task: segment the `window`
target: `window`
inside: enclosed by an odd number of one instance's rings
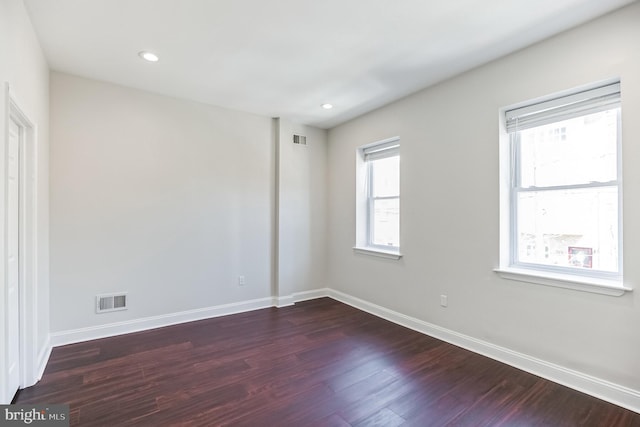
[[[400,206],[400,169],[399,138],[393,138],[384,141],[362,147],[358,151],[360,179],[358,185],[359,193],[357,215],[357,225],[360,231],[357,237],[356,249],[363,250],[370,253],[387,254],[399,254],[400,242],[400,226],[399,222]]]
[[[540,274],[578,282],[622,288],[622,266],[621,173],[620,162],[621,130],[620,86],[618,82],[575,92],[516,108],[506,110],[504,117],[509,144],[508,165],[503,165],[503,171],[508,171],[508,191],[503,190],[502,197],[507,199],[508,225],[502,229],[508,233],[508,242],[503,238],[503,253],[506,245],[506,268],[524,270],[533,275]]]

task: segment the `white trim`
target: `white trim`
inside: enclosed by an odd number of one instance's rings
[[[274,306],[279,308],[293,305],[298,302],[330,296],[327,288],[319,289],[295,293],[289,296],[264,298],[197,309],[108,324],[51,333],[47,342],[38,358],[40,369],[38,379],[41,377],[53,347],[136,332],[194,321],[251,311]]]
[[[354,252],[360,254],[374,256],[384,258],[397,260],[401,258],[402,254],[396,251],[388,251],[376,248],[370,247],[359,247],[357,246],[352,248]]]
[[[612,296],[623,296],[626,292],[630,292],[634,289],[625,286],[622,282],[586,276],[569,275],[529,269],[505,268],[498,268],[493,270],[504,279],[555,287]]]
[[[300,292],[295,293],[292,295],[295,303],[316,299],[327,297],[329,297],[330,288],[321,288],[318,289]]]
[[[272,297],[272,303],[274,307],[280,308],[293,305],[299,302],[321,298],[328,297],[328,288],[322,288],[320,289],[311,290],[307,291],[297,292],[287,296],[276,296]]]
[[[125,334],[200,320],[266,308],[273,306],[273,298],[264,298],[221,305],[137,319],[108,324],[51,333],[51,343],[53,347]]]
[[[328,297],[397,324],[485,356],[557,383],[636,412],[640,414],[640,391],[632,389],[570,369],[435,325],[403,314],[330,288],[322,288],[293,294],[286,299],[296,302]],[[51,334],[51,343],[56,346],[161,327],[198,320],[270,307],[276,303],[278,298],[272,297],[212,307],[100,326],[60,332]],[[52,347],[47,343],[48,352],[43,350],[39,358],[42,362],[42,373]]]
[[[37,126],[30,120],[29,115],[23,111],[9,89],[9,117],[18,122],[24,131],[24,138],[21,150],[20,178],[21,182],[20,195],[20,222],[21,226],[20,235],[20,271],[21,275],[20,286],[20,352],[21,375],[20,379],[21,389],[37,383],[37,328],[38,322],[37,295],[38,291],[37,274],[37,213],[38,209],[36,176],[37,172]]]
[[[329,296],[332,298],[361,310],[406,327],[504,363],[549,380],[625,408],[640,414],[640,391],[632,389],[570,369],[515,351],[438,326],[391,310],[335,290],[329,289]]]
[[[51,337],[52,336],[48,335],[45,344],[42,348],[37,358],[37,363],[35,372],[36,374],[33,380],[33,384],[26,385],[31,386],[37,383],[42,378],[52,352]]]
[[[290,295],[286,296],[277,296],[272,298],[272,305],[278,308],[294,305],[295,303],[293,295]]]
[[[6,183],[6,149],[9,121],[13,120],[23,129],[24,135],[20,147],[21,152],[20,167],[20,248],[19,321],[20,325],[19,360],[20,365],[19,382],[20,389],[37,383],[38,377],[38,309],[37,305],[38,283],[37,264],[38,242],[37,220],[38,204],[38,173],[37,169],[38,159],[37,143],[38,139],[38,128],[16,99],[9,83],[4,83],[4,118],[5,130],[0,157],[0,175],[4,177],[2,182]],[[3,224],[0,233],[1,240],[5,240],[6,226],[6,191],[3,183],[0,193],[0,209]],[[5,249],[3,245],[0,251],[0,258],[3,259],[0,269],[0,294],[4,294],[6,282],[4,261]],[[0,322],[0,342],[4,343],[6,337],[4,333],[5,323],[3,318]],[[6,356],[3,351],[0,355],[0,372],[5,370]],[[3,402],[11,397],[4,396],[4,383],[0,392],[0,401]],[[0,308],[4,312],[5,297],[0,295]]]

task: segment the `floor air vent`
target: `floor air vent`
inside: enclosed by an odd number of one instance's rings
[[[124,310],[128,309],[127,308],[127,297],[126,293],[119,293],[117,294],[108,294],[98,295],[96,298],[96,312],[101,313]]]

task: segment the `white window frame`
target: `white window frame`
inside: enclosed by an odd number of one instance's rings
[[[402,257],[399,246],[379,245],[373,243],[373,237],[374,205],[376,200],[389,199],[400,199],[400,193],[396,196],[374,197],[372,184],[373,180],[373,169],[371,165],[371,161],[400,155],[400,137],[395,137],[358,147],[356,155],[357,183],[356,206],[356,244],[352,249],[357,253],[393,259],[398,259]]]
[[[615,181],[558,186],[521,188],[518,181],[520,176],[519,151],[519,130],[556,122],[585,115],[621,105],[620,90],[620,82],[617,80],[600,83],[503,109],[500,114],[501,125],[500,152],[501,176],[500,267],[494,270],[503,277],[508,279],[610,295],[619,296],[632,289],[623,284],[622,199],[621,112],[618,116],[617,151],[617,177]],[[517,241],[517,196],[519,192],[604,187],[616,186],[618,190],[618,272],[612,272],[583,270],[540,264],[522,262],[518,260]]]

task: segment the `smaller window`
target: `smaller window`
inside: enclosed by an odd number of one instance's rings
[[[399,138],[384,141],[359,148],[359,170],[361,177],[359,184],[359,204],[357,226],[361,231],[356,247],[367,250],[398,253],[400,246],[400,165]]]

